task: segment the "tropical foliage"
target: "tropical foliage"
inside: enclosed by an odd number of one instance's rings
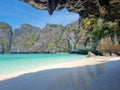
[[[84,19],[82,23],[83,26],[81,32],[80,30],[80,35],[86,34],[87,35],[86,38],[86,42],[88,42],[91,38],[93,42],[95,42],[97,43],[94,43],[93,48],[95,48],[99,43],[99,42],[101,39],[106,37],[107,36],[114,36],[115,35],[120,36],[120,30],[119,25],[117,21],[113,22],[109,22],[104,20],[105,19],[99,18],[90,18],[88,17]]]

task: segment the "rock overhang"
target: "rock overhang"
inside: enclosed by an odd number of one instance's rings
[[[52,15],[55,10],[60,10],[64,8],[65,8],[69,9],[67,10],[71,12],[75,12],[77,13],[82,17],[84,18],[90,16],[103,17],[110,20],[120,20],[120,0],[21,0],[19,1],[25,2],[29,4],[33,7],[37,9],[44,10],[48,10],[49,14]]]

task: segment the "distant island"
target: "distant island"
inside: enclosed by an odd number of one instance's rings
[[[100,54],[100,53],[106,56],[115,55],[120,55],[120,32],[118,22],[106,22],[104,19],[100,18],[90,18],[88,17],[79,22],[80,24],[79,23],[78,21],[72,23],[65,26],[54,24],[47,24],[42,30],[40,27],[36,27],[28,24],[22,24],[20,28],[16,28],[15,30],[12,30],[12,28],[9,24],[2,22],[0,22],[0,53],[74,53],[87,54],[89,50],[96,54]],[[78,28],[79,26],[80,25],[80,28]]]

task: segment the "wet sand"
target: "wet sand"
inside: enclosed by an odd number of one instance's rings
[[[11,74],[2,76],[0,76],[0,90],[120,90],[120,84],[119,86],[120,80],[120,57],[112,58],[114,57],[94,57],[92,58],[88,58],[83,60],[70,62],[68,63],[57,64],[55,65],[45,66],[38,68],[34,68],[34,69],[18,73]]]

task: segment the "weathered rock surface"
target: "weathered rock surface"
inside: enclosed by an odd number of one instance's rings
[[[90,41],[86,42],[87,33],[86,32],[82,33],[83,31],[81,28],[79,31],[78,26],[78,21],[77,21],[75,22],[74,22],[70,24],[67,25],[65,29],[66,36],[69,43],[69,51],[72,52],[79,52],[81,50],[85,50],[93,48],[92,47],[90,43]]]
[[[11,28],[8,24],[2,23],[0,25],[0,52],[3,53],[9,53],[7,52],[14,53],[54,53],[65,52],[74,53],[74,52],[87,54],[88,51],[91,51],[95,53],[95,54],[98,53],[93,51],[97,48],[94,47],[98,44],[97,49],[99,52],[106,56],[108,56],[112,55],[113,57],[112,53],[117,54],[115,55],[120,55],[120,41],[119,30],[118,28],[117,35],[111,34],[112,35],[108,37],[104,37],[99,41],[98,39],[98,42],[93,40],[91,33],[91,32],[95,31],[91,29],[93,29],[94,28],[89,25],[91,25],[96,27],[96,23],[101,26],[104,21],[101,19],[87,18],[80,22],[80,29],[78,29],[78,21],[71,23],[64,27],[62,25],[52,24],[48,24],[42,29],[39,28],[28,24],[22,24],[20,28],[15,29],[13,33],[12,32]],[[111,24],[115,27],[117,26],[115,24]],[[97,36],[96,38],[98,38]],[[95,35],[96,37],[96,34]],[[108,54],[109,52],[109,55]]]
[[[96,16],[102,16],[106,18],[111,20],[116,19],[120,19],[120,0],[20,0],[29,4],[33,7],[38,9],[47,10],[48,10],[49,14],[51,15],[54,11],[55,10],[59,10],[63,8],[67,8],[70,12],[77,12],[81,17]]]
[[[71,23],[64,27],[62,25],[52,24],[48,24],[42,29],[26,24],[21,25],[21,27],[14,30],[12,38],[12,43],[10,52],[13,53],[18,52],[22,52],[26,53],[28,52],[45,53],[68,52],[72,52],[79,51],[79,49],[84,49],[88,48],[84,45],[85,39],[84,40],[80,40],[78,39],[85,38],[84,34],[83,36],[81,36],[79,35],[78,26],[78,21]],[[82,47],[77,47],[80,46]],[[92,46],[87,46],[90,47]]]
[[[53,52],[51,53],[60,52],[67,52],[67,48],[68,50],[67,45],[67,40],[66,42],[63,38],[62,40],[62,35],[64,31],[64,27],[61,25],[51,24],[47,24],[45,28],[42,28],[44,29],[40,31],[39,34],[38,40],[35,45],[37,46],[35,46],[37,51],[40,52]]]
[[[67,51],[68,47],[67,46],[67,41],[63,39],[62,40],[62,36],[64,29],[64,27],[62,25],[48,24],[46,26],[43,30],[39,28],[31,26],[31,25],[24,24],[19,28],[14,30],[14,32],[12,38],[12,44],[10,52],[12,53],[17,52],[25,52],[23,53],[32,52],[39,52],[37,53],[51,52],[55,53],[56,52],[62,52]]]
[[[104,56],[104,53],[108,53],[106,52],[113,53],[119,55],[120,55],[120,43],[117,37],[116,36],[112,37],[113,36],[110,36],[106,37],[102,39],[101,38],[100,44],[99,44],[97,49],[102,53],[103,53]],[[106,57],[106,54],[105,55]],[[107,55],[108,57],[108,54]],[[110,56],[110,55],[109,54],[109,56]]]
[[[10,52],[12,53],[19,52],[25,52],[23,53],[27,52],[25,53],[30,52],[34,52],[33,48],[34,50],[34,47],[33,47],[36,42],[38,38],[39,32],[41,29],[37,27],[35,27],[31,25],[26,24],[22,24],[20,28],[15,29],[12,36],[12,43]]]
[[[8,53],[10,49],[11,45],[12,29],[12,28],[9,24],[2,22],[0,22],[0,53]]]

